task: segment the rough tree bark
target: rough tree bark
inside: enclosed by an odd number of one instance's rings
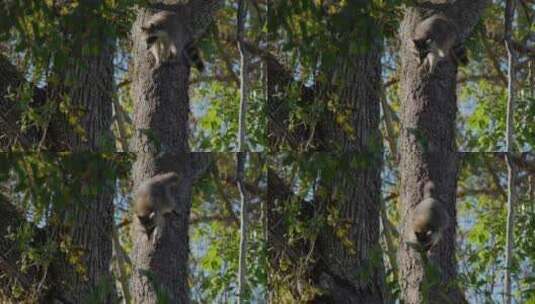
[[[377,153],[363,154],[350,153],[339,156],[341,166],[333,181],[323,185],[331,195],[331,200],[321,200],[318,205],[325,218],[332,215],[328,208],[334,208],[338,213],[340,223],[349,224],[347,234],[341,237],[339,231],[344,225],[333,227],[328,225],[318,238],[318,264],[315,270],[315,283],[325,292],[320,300],[324,297],[332,303],[386,303],[388,298],[385,293],[384,270],[381,250],[379,242],[379,221],[381,180],[380,176],[381,168],[381,154]],[[345,244],[344,238],[351,243],[352,248]],[[353,164],[360,162],[357,167]]]
[[[2,200],[0,207],[1,213],[8,215],[11,219],[0,221],[0,231],[2,236],[1,251],[9,255],[0,254],[0,261],[8,263],[0,266],[0,273],[11,279],[15,278],[28,293],[28,297],[32,292],[31,288],[42,286],[35,295],[46,304],[59,299],[66,303],[75,303],[87,301],[90,296],[95,296],[98,290],[100,303],[114,303],[116,299],[113,282],[110,271],[111,250],[111,238],[109,234],[113,226],[113,203],[115,181],[101,178],[100,173],[111,165],[97,154],[86,152],[64,156],[74,162],[91,164],[93,169],[86,172],[69,172],[73,175],[66,175],[67,180],[75,187],[81,186],[78,197],[65,204],[60,208],[54,204],[45,227],[31,226],[35,234],[35,246],[41,246],[47,243],[54,243],[59,254],[55,255],[46,269],[33,267],[27,272],[20,268],[20,259],[22,252],[12,249],[18,247],[15,240],[4,238],[9,228],[21,227],[27,220],[24,211],[17,209],[15,202],[20,203],[16,195],[10,196],[14,201]],[[12,297],[9,284],[1,284],[0,293],[8,297]],[[88,184],[94,186],[99,185],[99,193],[91,192]],[[8,156],[1,161],[13,161],[13,156]],[[11,301],[21,300],[13,297]],[[23,159],[25,155],[17,156]]]
[[[98,299],[104,303],[116,303],[116,293],[111,271],[112,245],[112,234],[114,222],[114,207],[113,203],[115,185],[114,181],[109,181],[98,194],[82,194],[81,200],[76,203],[63,214],[66,218],[74,218],[71,229],[65,231],[63,226],[58,227],[59,233],[66,233],[71,239],[73,248],[81,249],[81,262],[86,273],[81,273],[69,263],[58,262],[53,272],[54,276],[60,278],[61,286],[53,286],[56,291],[62,289],[63,297],[73,303],[88,301],[88,296],[92,293],[99,292],[104,295]],[[105,168],[106,162],[101,160],[101,171]],[[99,183],[94,175],[95,180],[88,180],[87,183]],[[87,154],[81,157],[80,162],[87,158]],[[62,209],[54,212],[61,213]]]
[[[333,36],[338,35],[337,43],[346,45],[336,53],[335,63],[326,59],[319,63],[319,75],[326,81],[317,82],[311,86],[300,86],[299,104],[309,108],[314,102],[322,106],[324,115],[315,126],[299,127],[294,130],[289,130],[289,112],[287,101],[289,88],[293,85],[291,73],[272,56],[264,56],[268,69],[268,108],[269,114],[268,129],[270,150],[278,150],[286,145],[295,150],[322,151],[350,151],[361,150],[365,147],[372,148],[376,151],[381,151],[381,137],[376,123],[379,119],[381,90],[381,70],[382,38],[375,20],[371,17],[356,16],[355,12],[368,9],[369,1],[349,1],[338,14],[337,19],[343,19],[347,27],[341,26],[331,28]],[[365,46],[358,50],[351,49],[345,41],[358,39],[359,45]],[[361,20],[358,27],[354,26],[356,19],[365,19],[365,23]],[[344,122],[340,123],[338,117],[344,117]]]
[[[111,99],[113,95],[113,41],[103,33],[103,27],[94,27],[85,32],[98,46],[98,53],[89,54],[78,49],[72,52],[72,58],[62,69],[56,71],[59,78],[66,80],[66,85],[52,89],[56,92],[69,96],[71,107],[75,109],[80,116],[78,121],[80,128],[73,128],[67,124],[64,114],[57,112],[58,119],[53,121],[51,129],[43,140],[43,130],[31,129],[30,133],[21,133],[19,123],[21,110],[13,105],[13,100],[7,100],[4,95],[6,86],[16,86],[25,84],[25,80],[3,55],[1,69],[8,72],[0,81],[0,101],[2,109],[11,108],[15,110],[6,112],[9,126],[1,125],[0,135],[5,136],[6,141],[2,140],[2,149],[11,149],[18,138],[26,150],[38,147],[61,151],[69,150],[98,152],[106,148],[108,143],[113,142],[110,128],[111,120]],[[110,282],[111,290],[104,301],[109,304],[114,301],[114,289],[111,283],[110,263],[112,254],[110,237],[113,223],[113,190],[94,197],[84,197],[83,205],[75,205],[65,210],[54,210],[53,212],[65,212],[76,218],[72,227],[67,231],[62,231],[72,237],[72,245],[82,249],[81,262],[87,273],[83,275],[77,271],[65,260],[56,261],[50,272],[54,274],[55,280],[50,282],[58,296],[71,302],[80,302],[105,281]],[[100,0],[80,4],[75,12],[78,22],[95,17],[92,10],[86,6],[100,6]],[[55,102],[47,99],[47,95],[53,90],[49,87],[47,91],[36,88],[32,104],[38,106],[46,102]],[[64,36],[81,38],[80,33],[63,28]],[[58,9],[67,4],[58,2]],[[65,228],[60,225],[56,229],[61,230]]]
[[[297,264],[309,257],[315,262],[307,266],[308,272],[292,274],[297,276],[297,282],[287,283],[294,298],[302,301],[306,299],[307,303],[388,303],[384,282],[384,270],[379,243],[380,173],[381,163],[380,154],[359,154],[355,155],[345,154],[333,156],[340,159],[338,172],[332,181],[321,181],[322,192],[329,193],[327,198],[316,196],[313,202],[301,202],[301,213],[307,218],[320,216],[326,222],[328,218],[335,217],[340,225],[324,224],[317,239],[313,244],[305,242],[294,244],[285,243],[288,230],[285,219],[286,208],[296,203],[293,194],[281,178],[271,169],[268,174],[268,217],[269,233],[268,242],[270,267],[272,275],[289,275],[288,270],[281,269],[281,257],[286,256],[293,263]],[[320,292],[311,297],[303,298],[302,290],[297,286],[309,286]],[[270,288],[270,303],[275,303],[279,296],[276,289]],[[367,163],[357,168],[347,168],[349,163],[360,162]],[[346,234],[339,232],[347,228]],[[331,214],[332,210],[336,210],[336,214]],[[316,210],[311,212],[310,208]]]
[[[457,178],[457,156],[455,152],[415,153],[407,154],[402,149],[401,160],[401,195],[403,223],[400,235],[401,239],[399,249],[399,262],[401,295],[406,303],[449,303],[462,303],[463,295],[454,283],[457,273],[455,257],[455,242],[456,220],[455,198]],[[451,224],[445,232],[438,246],[433,249],[429,258],[431,266],[425,265],[419,252],[408,246],[406,242],[408,234],[407,220],[415,207],[423,198],[422,194],[425,181],[433,180],[436,186],[436,191],[441,201],[445,204],[451,219]],[[430,267],[438,268],[440,274],[438,278],[429,273]]]
[[[380,102],[382,81],[381,76],[381,57],[382,51],[381,32],[369,30],[373,33],[366,35],[368,39],[365,50],[359,50],[357,54],[349,54],[338,56],[334,66],[328,66],[326,73],[327,79],[332,79],[332,83],[329,87],[320,89],[324,92],[334,92],[338,99],[335,103],[336,112],[329,111],[327,117],[317,128],[318,134],[313,145],[319,147],[319,151],[346,151],[377,152],[381,153],[382,149],[381,137],[379,129]],[[336,116],[347,115],[349,128],[337,122]],[[378,29],[370,17],[368,26],[372,29]]]
[[[186,304],[190,302],[188,282],[188,222],[190,214],[192,186],[196,180],[207,168],[210,163],[210,154],[190,154],[188,143],[188,122],[189,108],[188,85],[190,70],[189,64],[181,54],[184,47],[199,38],[211,20],[213,14],[222,1],[216,0],[205,1],[193,0],[185,4],[179,4],[180,1],[170,1],[175,4],[163,4],[164,0],[147,8],[140,8],[133,29],[134,78],[133,83],[134,93],[134,125],[136,129],[132,137],[131,150],[137,153],[137,158],[133,168],[134,190],[145,180],[159,173],[173,171],[180,175],[180,180],[176,195],[176,209],[178,216],[170,215],[166,218],[165,225],[161,238],[149,242],[141,227],[134,227],[132,260],[134,267],[131,292],[135,303],[157,303],[158,298],[166,298],[172,303]],[[162,9],[175,11],[182,22],[181,35],[176,43],[179,56],[176,61],[166,63],[159,66],[153,66],[154,60],[147,50],[141,31],[141,25],[152,14]]]
[[[66,137],[64,141],[66,147],[73,151],[115,151],[115,143],[111,129],[112,117],[112,99],[115,92],[113,74],[114,68],[113,63],[114,49],[113,45],[114,41],[105,36],[100,43],[98,55],[82,55],[76,58],[72,65],[68,67],[65,77],[66,81],[69,85],[65,90],[71,101],[71,106],[82,113],[77,123],[80,125],[82,132],[77,131],[67,124],[63,124],[63,133]]]
[[[72,41],[82,41],[83,37],[96,48],[96,53],[72,44],[72,56],[63,70],[56,71],[64,82],[60,87],[61,93],[69,96],[70,106],[75,111],[65,115],[80,115],[77,123],[80,128],[74,128],[63,121],[58,125],[52,122],[51,127],[59,137],[60,145],[73,151],[85,151],[96,152],[113,150],[114,139],[111,131],[112,99],[114,94],[113,75],[114,39],[106,35],[105,24],[91,28],[89,35],[79,29],[63,28],[65,37],[75,37]],[[112,236],[114,221],[114,186],[113,181],[103,192],[96,195],[84,195],[81,203],[70,208],[67,212],[74,214],[75,220],[70,232],[73,246],[83,248],[82,263],[87,271],[87,277],[70,267],[62,268],[61,277],[65,276],[70,288],[65,288],[71,293],[65,297],[75,303],[86,300],[89,293],[94,292],[96,288],[102,288],[103,284],[108,284],[109,291],[101,301],[108,303],[114,303],[116,294],[110,269],[112,254]],[[75,14],[78,22],[87,23],[98,18],[95,8],[103,4],[102,0],[81,2]],[[80,154],[81,161],[92,157]],[[68,2],[60,5],[69,5]]]
[[[366,19],[367,31],[360,28],[347,32],[348,28],[336,28],[343,40],[358,36],[366,47],[357,51],[341,50],[338,55],[335,64],[322,63],[322,71],[325,79],[332,80],[327,84],[317,85],[312,88],[303,88],[301,96],[305,99],[317,98],[326,103],[335,94],[337,98],[334,105],[336,112],[328,110],[325,118],[312,130],[300,131],[308,136],[297,135],[293,137],[301,141],[295,144],[299,149],[327,151],[343,151],[340,155],[332,156],[340,158],[340,169],[332,181],[320,181],[321,187],[335,200],[317,199],[312,204],[326,220],[334,209],[343,223],[348,223],[348,234],[342,238],[338,233],[340,228],[325,226],[313,248],[312,253],[316,260],[313,270],[303,280],[302,285],[310,284],[320,292],[308,303],[383,303],[388,301],[386,296],[382,259],[372,261],[380,252],[379,240],[380,180],[382,149],[379,127],[382,41],[380,33],[372,17]],[[269,227],[271,236],[268,240],[271,268],[275,271],[280,271],[276,258],[286,251],[277,243],[284,239],[287,227],[283,227],[284,206],[291,202],[291,191],[270,171],[268,191]],[[271,115],[287,126],[287,109],[282,105],[285,88],[289,85],[291,77],[287,77],[283,68],[269,60],[268,69],[272,67],[277,76],[272,83],[268,83],[268,93],[271,100],[270,106]],[[348,24],[353,24],[356,18],[353,14],[360,9],[366,9],[366,4],[351,2],[338,14]],[[308,246],[296,246],[290,250],[295,259],[310,254]],[[276,137],[284,132],[270,130],[270,144],[285,140]],[[347,164],[366,158],[368,164],[357,168]],[[347,115],[347,125],[337,124],[336,115]],[[348,169],[342,171],[342,164],[346,164]],[[294,291],[294,297],[298,296],[299,291]],[[349,242],[353,247],[347,245],[343,242]],[[277,106],[274,113],[272,106]]]
[[[306,135],[301,129],[293,131],[289,130],[289,108],[287,102],[288,93],[292,80],[291,73],[271,54],[264,53],[262,57],[266,63],[268,75],[267,80],[267,93],[268,113],[269,117],[268,122],[268,139],[270,151],[275,152],[281,150],[281,147],[287,147],[293,150],[297,150],[302,143],[306,141]]]
[[[471,32],[489,1],[485,0],[460,0],[452,4],[444,4],[444,1],[429,1],[407,9],[400,29],[402,73],[402,108],[400,140],[401,194],[403,224],[401,230],[401,238],[399,252],[400,279],[402,300],[406,303],[462,303],[464,296],[454,283],[457,273],[455,259],[455,221],[456,217],[455,198],[457,171],[457,157],[455,151],[455,121],[457,108],[456,101],[456,81],[457,67],[451,58],[440,62],[431,76],[423,69],[419,69],[418,61],[412,50],[411,35],[417,23],[435,13],[442,12],[458,26],[459,43],[462,43]],[[432,251],[429,259],[431,267],[439,270],[438,278],[429,274],[428,267],[424,266],[420,254],[405,243],[407,236],[407,221],[415,206],[422,198],[423,185],[429,180],[434,181],[439,198],[444,202],[453,221],[440,242]]]
[[[204,173],[210,163],[210,154],[204,153],[182,153],[166,152],[160,154],[139,152],[133,168],[134,189],[147,179],[157,174],[167,172],[176,172],[180,177],[179,185],[174,193],[177,215],[167,215],[163,232],[158,240],[148,239],[146,234],[138,222],[134,222],[133,233],[134,247],[132,253],[133,272],[131,293],[135,303],[156,303],[160,300],[166,299],[172,303],[186,304],[190,302],[188,280],[188,265],[189,243],[188,232],[191,202],[191,196],[192,186],[200,175]],[[164,142],[166,137],[161,137]]]
[[[107,24],[100,24],[88,30],[72,29],[66,24],[59,29],[67,41],[66,46],[71,50],[68,63],[53,65],[54,72],[46,87],[39,88],[25,80],[21,73],[9,61],[4,55],[0,55],[0,106],[3,113],[0,117],[0,147],[3,151],[13,149],[18,142],[24,150],[76,151],[92,151],[113,150],[114,139],[110,128],[112,115],[111,105],[114,91],[113,72],[114,40],[103,32]],[[6,97],[7,87],[13,90],[29,85],[33,91],[33,97],[28,107],[35,108],[54,102],[52,108],[56,110],[47,125],[34,126],[22,132],[20,119],[24,110],[17,104],[18,100]],[[69,18],[76,18],[76,22],[82,23],[100,17],[94,15],[94,8],[102,4],[102,0],[82,2]],[[99,49],[93,54],[76,43],[81,43],[83,38],[85,44]],[[54,9],[61,10],[63,6],[71,6],[67,1],[58,1]],[[67,110],[62,113],[59,109],[60,100],[64,102]],[[67,121],[75,117],[75,127]],[[51,81],[53,77],[61,81]]]
[[[217,0],[202,1],[192,0],[186,4],[153,4],[150,9],[140,8],[132,30],[133,42],[134,74],[133,88],[134,104],[133,124],[135,128],[131,143],[133,152],[145,152],[156,149],[165,151],[182,152],[189,152],[188,143],[189,130],[188,119],[190,109],[188,92],[189,86],[190,68],[188,60],[182,54],[185,47],[201,37],[212,19],[213,14],[223,1]],[[170,10],[175,11],[183,26],[178,30],[181,34],[175,42],[177,49],[178,59],[154,67],[154,59],[147,49],[141,29],[144,22],[154,13],[159,10]],[[171,1],[175,3],[179,3],[184,1]]]

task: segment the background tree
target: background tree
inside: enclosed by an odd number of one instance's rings
[[[331,151],[336,150],[352,151],[369,147],[377,150],[380,145],[380,138],[377,127],[379,116],[379,104],[382,91],[380,80],[383,30],[381,22],[384,15],[388,13],[388,3],[376,7],[372,1],[325,2],[317,1],[298,1],[290,4],[283,1],[274,1],[270,7],[269,18],[270,30],[269,34],[270,46],[269,53],[264,55],[266,59],[270,78],[268,82],[269,100],[269,131],[270,149],[277,151],[286,149]],[[294,72],[298,77],[292,79]]]
[[[28,10],[24,1],[10,1],[3,4],[3,23],[0,29],[5,52],[18,63],[16,69],[7,56],[2,56],[2,65],[7,74],[0,85],[2,89],[1,99],[4,112],[2,128],[3,150],[20,147],[25,150],[46,149],[57,151],[85,151],[110,150],[113,140],[111,131],[112,101],[114,95],[113,80],[113,64],[115,37],[118,35],[119,25],[110,30],[109,25],[116,7],[109,7],[105,1],[84,1],[76,5],[69,1],[55,1],[37,4]],[[124,12],[124,8],[119,7],[119,12]]]
[[[115,178],[125,173],[124,156],[82,153],[61,155],[49,154],[2,154],[1,164],[2,204],[2,214],[9,215],[1,222],[2,240],[2,254],[1,258],[2,288],[0,292],[3,302],[13,303],[18,302],[52,301],[73,302],[95,301],[105,303],[114,303],[114,283],[109,269],[111,257],[111,236],[108,232],[112,230],[114,185]]]
[[[2,110],[4,114],[1,131],[2,150],[18,147],[56,151],[75,149],[73,145],[67,141],[65,132],[71,132],[82,138],[98,135],[83,133],[84,128],[97,125],[108,133],[101,133],[94,140],[110,151],[127,151],[130,139],[133,135],[133,99],[131,94],[134,75],[130,29],[135,19],[137,6],[147,7],[146,0],[94,1],[44,1],[28,7],[27,1],[15,0],[2,3],[0,27],[0,55],[3,78],[0,83],[0,94]],[[206,68],[203,73],[194,72],[190,81],[191,112],[187,122],[191,135],[188,139],[194,151],[228,151],[236,149],[237,139],[239,84],[236,75],[236,64],[240,61],[235,34],[235,8],[231,2],[225,2],[215,17],[216,21],[197,42]],[[263,111],[265,95],[262,83],[265,73],[257,55],[252,53],[249,79],[251,86],[247,125],[249,132],[248,147],[257,152],[265,145],[265,116]],[[251,18],[245,26],[251,33],[249,43],[257,47],[264,44],[266,1],[256,0],[248,7]],[[76,62],[73,55],[78,53],[88,58],[106,55],[98,50],[100,40],[105,48],[114,50],[113,57],[90,64],[79,61],[78,66],[88,66],[87,72],[95,74],[97,70],[111,76],[83,78],[83,74],[67,76],[68,61]],[[84,104],[73,101],[79,93],[82,100],[88,96],[102,100],[102,104],[93,104],[94,109],[86,109]],[[84,83],[95,92],[84,91],[76,82],[78,75],[82,80],[93,79]],[[80,22],[84,15],[93,16],[88,23]],[[111,128],[116,139],[109,137]],[[105,61],[108,67],[101,68]],[[65,85],[67,80],[74,84]],[[68,140],[74,140],[74,134]]]
[[[126,274],[126,281],[130,280],[133,274],[132,256],[131,219],[132,188],[129,173],[136,156],[132,154],[11,154],[2,154],[0,160],[0,172],[2,220],[0,227],[0,244],[2,251],[0,266],[0,302],[5,303],[32,303],[39,297],[45,302],[69,300],[73,281],[64,281],[69,273],[64,274],[63,269],[69,266],[83,277],[90,277],[99,272],[98,252],[90,252],[92,247],[79,247],[72,243],[71,227],[78,218],[68,214],[74,204],[84,211],[93,206],[84,203],[102,195],[112,195],[114,204],[114,227],[117,233],[117,239],[113,244],[115,254],[112,260],[112,283],[102,279],[98,285],[85,293],[82,302],[104,303],[111,287],[118,286],[117,301],[122,301],[125,293],[122,276]],[[236,212],[239,208],[240,196],[235,184],[235,159],[233,154],[220,154],[215,157],[210,172],[197,182],[192,191],[192,211],[189,217],[190,257],[188,262],[191,299],[195,303],[236,301],[237,297],[237,277],[239,242],[239,218]],[[243,299],[255,303],[263,302],[266,288],[265,239],[263,233],[261,204],[265,198],[266,177],[265,170],[265,159],[258,154],[251,154],[245,166],[244,187],[250,202],[250,224],[248,232],[248,260],[249,270],[246,278],[250,291]],[[87,231],[96,234],[98,221],[90,218],[85,223],[92,228]],[[99,241],[110,244],[113,235],[106,235],[109,239]],[[126,256],[119,259],[117,252],[123,252]],[[91,264],[85,264],[86,258],[90,258]]]
[[[270,301],[276,302],[343,303],[383,303],[386,298],[379,242],[379,195],[381,161],[381,139],[378,132],[381,66],[382,37],[378,19],[370,14],[375,11],[372,1],[326,2],[299,1],[291,4],[278,0],[270,7],[269,16],[271,47],[270,52],[277,53],[278,46],[292,49],[288,66],[299,66],[298,76],[293,80],[293,70],[288,68],[273,54],[264,54],[268,69],[269,140],[271,149],[276,151],[285,149],[360,152],[356,155],[340,154],[338,163],[325,154],[318,153],[309,157],[283,154],[279,160],[276,156],[268,174],[268,216],[270,260]],[[296,162],[294,172],[303,171],[297,193],[293,193],[293,179],[297,176],[279,169],[292,161]],[[300,161],[307,161],[315,164],[305,167]],[[366,189],[370,196],[359,196]]]
[[[3,151],[20,148],[24,150],[42,149],[82,151],[93,151],[108,150],[113,140],[111,129],[111,101],[113,94],[113,64],[114,34],[107,32],[108,16],[100,14],[100,10],[108,9],[104,1],[82,2],[73,7],[69,1],[40,3],[26,11],[24,2],[12,1],[4,3],[6,21],[2,30],[4,35],[14,33],[14,38],[8,36],[7,44],[26,51],[26,62],[22,66],[31,70],[28,83],[23,76],[24,70],[15,69],[6,56],[2,56],[2,65],[10,78],[3,78],[1,100],[4,114],[1,132]],[[54,210],[57,206],[51,204],[50,211],[54,216],[57,224],[51,223],[48,232],[67,239],[69,247],[86,252],[77,258],[82,268],[91,270],[83,273],[69,264],[60,262],[55,270],[58,282],[69,282],[69,286],[62,283],[52,287],[61,287],[65,291],[59,296],[73,302],[78,302],[88,298],[89,294],[104,283],[109,287],[101,299],[106,303],[114,300],[114,290],[109,266],[112,254],[110,234],[113,223],[113,191],[96,196],[86,195],[83,188],[79,199],[84,204],[71,204],[61,210]],[[46,82],[46,87],[36,87],[38,82]],[[90,267],[95,263],[100,267]],[[86,249],[91,248],[90,255]]]
[[[295,301],[309,303],[384,303],[388,301],[385,285],[382,251],[379,242],[379,196],[380,178],[379,174],[380,160],[376,158],[376,154],[336,155],[317,153],[306,157],[295,154],[284,154],[273,159],[268,176],[269,180],[268,193],[268,221],[269,230],[268,243],[270,263],[270,293],[269,298],[270,302],[291,303]]]

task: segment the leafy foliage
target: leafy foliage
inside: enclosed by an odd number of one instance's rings
[[[115,203],[116,225],[129,225],[131,216],[129,172],[135,155],[115,153],[106,154],[76,153],[46,153],[20,154],[0,154],[0,184],[7,203],[14,205],[24,215],[27,222],[19,227],[13,227],[5,237],[15,241],[22,254],[19,262],[23,271],[29,271],[36,267],[50,267],[59,255],[65,255],[69,263],[81,274],[87,273],[80,259],[85,255],[86,249],[73,246],[68,229],[76,218],[72,207],[81,207],[101,192],[116,192]],[[236,286],[239,244],[239,195],[235,183],[235,159],[233,154],[219,154],[215,170],[199,182],[195,188],[192,212],[191,239],[191,279],[192,297],[195,303],[203,303],[215,301],[233,301],[236,297]],[[247,276],[250,303],[261,303],[266,290],[266,249],[261,207],[264,197],[263,190],[266,186],[265,159],[259,154],[251,154],[246,165],[246,181],[251,205],[248,256],[249,271]],[[103,282],[87,296],[89,303],[97,303],[110,291],[110,282]],[[132,248],[129,229],[121,229],[119,233],[120,245],[128,253]],[[58,238],[44,238],[41,234],[53,228],[62,232]],[[27,300],[30,295],[24,292],[20,285],[14,284],[18,297]],[[166,303],[165,291],[161,290],[161,303]],[[113,267],[115,279],[119,278],[118,270]]]

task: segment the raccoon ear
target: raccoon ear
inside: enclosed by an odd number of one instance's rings
[[[418,49],[422,49],[426,48],[427,45],[427,41],[425,40],[413,40],[413,42],[416,48]]]
[[[158,38],[157,36],[150,36],[152,37],[148,37],[146,40],[147,45],[151,45],[151,44],[155,43]]]
[[[177,48],[175,44],[173,43],[171,43],[170,47],[170,51],[173,57],[176,57],[177,55]]]
[[[421,232],[415,232],[415,235],[418,240],[420,240],[424,239],[425,235],[426,234],[422,234]]]

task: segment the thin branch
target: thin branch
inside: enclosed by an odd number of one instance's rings
[[[23,288],[25,289],[29,289],[31,288],[31,284],[29,279],[23,274],[17,270],[17,268],[13,266],[0,254],[0,272],[8,275],[18,281]]]
[[[190,224],[197,224],[210,222],[214,221],[218,221],[222,222],[226,224],[238,224],[238,220],[236,217],[232,216],[214,215],[200,216],[192,215],[191,219],[190,220]]]
[[[500,73],[495,75],[463,75],[458,77],[457,80],[458,83],[462,83],[474,81],[485,80],[491,81],[497,84],[503,85],[503,84]]]
[[[117,266],[119,273],[118,280],[120,284],[123,296],[124,296],[125,303],[131,303],[131,297],[129,287],[128,278],[128,274],[126,270],[126,265],[131,265],[131,262],[128,256],[122,247],[119,240],[118,233],[118,228],[114,225],[112,232],[112,236],[113,246],[116,258]]]
[[[216,175],[214,179],[216,185],[216,189],[222,200],[227,211],[234,220],[235,224],[239,224],[239,220],[237,216],[234,212],[232,207],[232,203],[225,193],[224,188],[221,182],[220,181],[219,176]]]
[[[216,75],[212,76],[200,76],[193,79],[189,82],[190,85],[200,83],[210,82],[213,81],[224,82],[235,81],[234,77],[231,75]]]
[[[399,82],[399,78],[397,77],[393,77],[387,81],[384,85],[385,89],[393,85],[398,83]]]
[[[240,54],[240,106],[238,128],[238,152],[245,152],[246,129],[245,125],[249,93],[249,87],[247,79],[248,71],[248,59],[247,52],[244,46],[245,38],[245,24],[247,16],[247,6],[245,0],[239,0],[238,5],[237,28],[238,47]]]
[[[245,190],[252,194],[260,196],[266,193],[266,189],[262,187],[260,187],[252,183],[245,181],[243,182],[244,188]],[[229,184],[235,184],[237,177],[227,176],[225,180],[225,182]]]
[[[226,69],[229,76],[237,85],[240,85],[240,80],[239,78],[233,70],[233,63],[231,57],[225,51],[225,47],[222,45],[221,40],[219,36],[219,32],[217,27],[214,27],[215,36],[216,36],[214,40],[218,49],[220,50],[222,59],[225,64]]]
[[[383,110],[384,118],[386,133],[386,138],[393,156],[396,164],[399,162],[399,157],[397,147],[396,138],[394,132],[393,122],[395,114],[390,106],[387,101],[385,91],[386,90],[382,89],[380,100],[381,106]]]
[[[1,112],[0,115],[1,125],[6,128],[7,128],[6,133],[17,139],[23,149],[23,151],[28,151],[31,147],[31,145],[29,141],[25,136],[25,135],[20,132],[21,131],[14,126],[18,125],[3,114]]]
[[[240,241],[239,256],[238,279],[238,304],[245,302],[246,286],[246,280],[247,266],[246,262],[247,244],[248,218],[248,205],[243,185],[244,175],[244,169],[246,158],[246,153],[242,152],[237,152],[237,186],[240,193],[241,212],[240,215]],[[244,5],[243,0],[240,0],[241,5]]]
[[[119,140],[121,144],[122,150],[123,151],[128,151],[128,147],[126,131],[125,127],[126,121],[125,116],[126,116],[123,109],[116,98],[112,98],[112,101],[116,115],[117,129],[118,127],[119,135]]]
[[[498,58],[498,57],[494,51],[485,37],[484,36],[481,40],[482,42],[486,52],[494,68],[497,73],[499,78],[503,85],[507,85],[507,79],[503,73],[500,68],[500,64]]]
[[[497,190],[503,198],[507,198],[507,194],[506,193],[503,189],[500,183],[500,180],[498,176],[494,170],[493,169],[490,163],[486,162],[485,163],[486,167],[492,178]]]
[[[237,25],[237,30],[238,46],[240,54],[240,103],[238,135],[237,172],[237,185],[240,195],[241,212],[240,215],[240,241],[239,256],[238,279],[238,304],[245,303],[246,287],[246,280],[247,266],[246,262],[247,244],[248,216],[248,205],[243,184],[244,178],[244,168],[247,155],[244,153],[245,149],[246,131],[245,125],[247,109],[249,88],[247,80],[248,64],[247,52],[244,47],[245,37],[245,24],[247,16],[247,5],[245,0],[238,0]]]
[[[514,242],[513,238],[515,197],[515,173],[514,162],[511,155],[514,148],[514,124],[515,92],[515,61],[516,57],[513,45],[512,31],[513,21],[515,13],[515,0],[507,0],[505,10],[505,44],[508,56],[508,95],[506,125],[506,155],[508,174],[507,210],[506,245],[505,287],[504,304],[511,304],[512,300],[511,289],[511,278],[512,258]]]

